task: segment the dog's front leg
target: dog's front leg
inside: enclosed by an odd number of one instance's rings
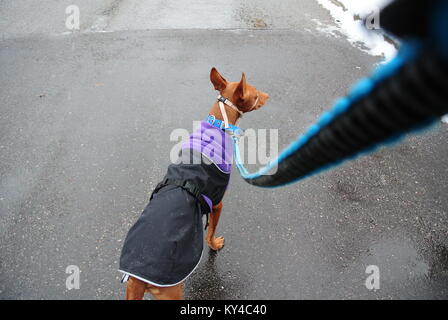
[[[208,230],[205,241],[206,240],[210,248],[214,250],[218,250],[222,248],[224,245],[224,237],[215,237],[215,233],[217,225],[218,224],[223,205],[221,201],[220,203],[219,203],[212,208],[212,212],[210,213]]]

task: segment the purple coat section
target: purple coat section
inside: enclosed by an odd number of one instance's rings
[[[233,160],[233,144],[230,136],[222,130],[215,127],[203,120],[198,127],[189,138],[189,140],[182,144],[181,149],[193,149],[199,152],[211,161],[224,173],[230,174]]]
[[[213,205],[212,200],[208,197],[206,195],[202,194],[202,196],[206,202],[209,208],[210,212],[212,212],[212,209]]]

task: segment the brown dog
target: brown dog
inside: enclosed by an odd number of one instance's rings
[[[242,74],[242,79],[238,82],[229,82],[223,77],[219,73],[215,68],[211,68],[210,79],[215,89],[218,90],[221,96],[228,99],[225,106],[216,101],[210,111],[210,115],[217,119],[227,122],[228,124],[235,125],[242,114],[248,112],[258,109],[264,105],[269,98],[268,94],[260,91],[246,82],[245,73]],[[126,299],[131,300],[141,300],[146,292],[150,292],[155,299],[167,300],[184,299],[183,290],[184,286],[182,282],[171,286],[158,286],[141,280],[134,276],[130,275],[127,285],[126,294]],[[215,233],[222,209],[222,200],[218,203],[211,206],[211,210],[208,229],[205,239],[210,248],[214,250],[220,250],[224,245],[224,237],[215,237]],[[222,108],[225,108],[224,115]]]

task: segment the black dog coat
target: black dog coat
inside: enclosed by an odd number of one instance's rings
[[[229,181],[233,152],[233,147],[230,137],[222,131],[203,121],[199,127],[182,146],[179,159],[180,163],[170,165],[163,180],[154,191],[150,201],[137,221],[130,229],[124,243],[120,259],[120,271],[124,273],[126,278],[131,276],[157,286],[172,286],[184,281],[193,271],[199,263],[202,255],[203,247],[203,228],[202,215],[211,212],[211,208],[222,200]]]

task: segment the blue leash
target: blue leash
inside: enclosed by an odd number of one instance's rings
[[[407,133],[419,131],[431,125],[441,116],[448,113],[448,1],[431,2],[433,9],[428,30],[424,29],[428,34],[415,36],[409,31],[396,57],[388,63],[380,67],[368,78],[361,79],[350,91],[348,95],[338,100],[330,110],[321,115],[318,121],[280,153],[278,157],[256,172],[251,174],[244,166],[240,154],[237,135],[233,135],[235,163],[243,179],[250,184],[262,187],[279,187],[293,183],[338,165],[345,161],[350,160],[360,155],[372,152],[380,146],[396,142]],[[389,20],[395,23],[401,11],[394,7],[388,13],[395,10]],[[411,5],[411,2],[397,1],[401,5]],[[269,174],[273,169],[277,169],[275,173]],[[424,1],[419,2],[427,5]]]
[[[419,43],[410,42],[403,45],[403,46],[396,58],[389,63],[381,67],[369,78],[362,79],[355,85],[347,96],[338,100],[329,111],[323,113],[316,123],[309,127],[307,131],[283,150],[277,158],[271,161],[264,167],[251,174],[245,167],[241,159],[237,136],[233,135],[232,140],[234,144],[234,151],[235,163],[243,179],[247,180],[256,179],[267,174],[288,157],[296,152],[320,132],[325,127],[340,115],[342,115],[354,105],[356,101],[369,94],[378,83],[391,76],[401,67],[416,56],[419,51]],[[287,183],[274,186],[272,187],[280,187],[301,180],[342,163],[342,160],[337,162],[320,168],[307,174],[292,180]],[[362,152],[348,156],[343,160],[349,160],[362,153],[368,153],[374,151],[379,144],[373,145]],[[389,143],[399,138],[399,136],[387,142]]]

